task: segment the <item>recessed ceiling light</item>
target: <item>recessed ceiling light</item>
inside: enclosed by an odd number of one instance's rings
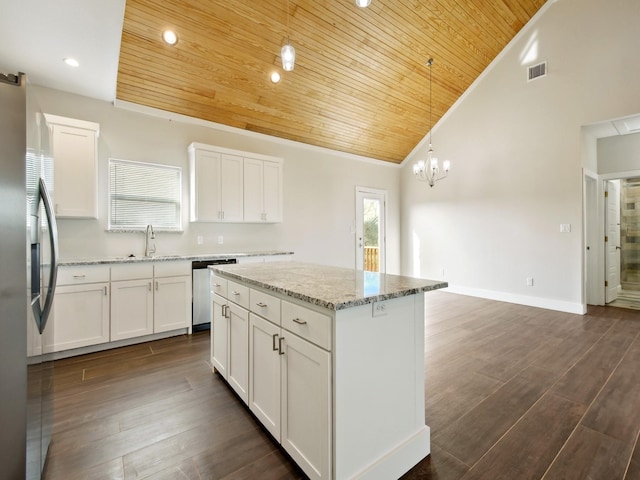
[[[371,2],[371,0],[356,0],[356,5],[359,7],[364,8],[369,6]]]
[[[281,75],[276,71],[275,71],[271,73],[270,78],[272,82],[272,83],[276,84],[277,82],[278,84],[281,79]]]
[[[70,57],[68,57],[63,59],[63,61],[69,66],[73,67],[77,67],[79,66],[79,62],[75,59]]]
[[[178,39],[177,35],[174,31],[170,30],[165,30],[162,35],[163,39],[166,43],[170,45],[174,45],[177,43]]]

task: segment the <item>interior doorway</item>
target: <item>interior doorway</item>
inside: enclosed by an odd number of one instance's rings
[[[360,270],[383,273],[385,272],[386,230],[386,191],[361,187],[356,187],[356,269]]]
[[[606,200],[613,200],[609,205],[618,203],[618,219],[616,253],[619,276],[615,297],[611,299],[608,293],[606,301],[607,305],[627,308],[640,309],[640,177],[632,177],[606,182],[618,190],[615,197],[610,189]],[[608,249],[608,255],[611,255],[611,249]]]

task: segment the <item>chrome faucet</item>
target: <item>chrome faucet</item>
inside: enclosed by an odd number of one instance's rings
[[[145,257],[153,256],[156,252],[155,237],[155,233],[153,229],[152,225],[148,224],[146,228],[145,247]]]

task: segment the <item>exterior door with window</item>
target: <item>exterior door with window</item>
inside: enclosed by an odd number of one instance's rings
[[[386,192],[381,190],[356,187],[356,269],[367,271],[385,273],[386,228]]]

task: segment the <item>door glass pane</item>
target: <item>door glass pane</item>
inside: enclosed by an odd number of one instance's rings
[[[364,228],[364,271],[380,272],[380,266],[380,201],[376,199],[365,198],[363,206]]]

